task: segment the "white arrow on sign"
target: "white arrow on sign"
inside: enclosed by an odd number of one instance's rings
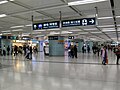
[[[91,22],[93,24],[95,22],[92,18],[91,21],[88,22]]]

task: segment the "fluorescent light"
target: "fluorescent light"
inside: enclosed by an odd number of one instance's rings
[[[47,31],[42,29],[40,30],[33,30],[37,32],[45,31]]]
[[[23,29],[17,29],[15,30],[11,30],[14,31],[23,31]]]
[[[8,16],[5,14],[0,14],[0,18]]]
[[[55,29],[46,29],[49,31],[50,30],[51,32],[51,30],[55,31],[58,30],[62,30],[59,28]]]
[[[6,0],[2,1],[0,1],[0,4],[3,4],[9,2]]]
[[[30,27],[33,25],[31,24],[29,24],[27,25],[24,26]]]
[[[88,32],[81,32],[78,34],[88,34]]]
[[[69,32],[69,34],[74,32],[64,31],[62,31],[61,34],[68,34]]]
[[[98,18],[99,20],[106,19],[113,19],[113,17],[102,17]]]
[[[115,31],[115,29],[114,28],[110,28],[104,29],[104,27],[102,31],[104,32]]]
[[[50,32],[50,35],[59,34],[61,33],[59,32]]]
[[[101,32],[90,32],[94,34],[95,33],[103,33]]]
[[[8,0],[12,2],[13,1],[15,0]]]
[[[5,34],[13,34],[11,33],[2,33]]]
[[[74,5],[80,5],[85,4],[94,3],[106,1],[108,0],[80,0],[82,1],[76,1],[70,2],[67,4],[71,6]]]
[[[79,29],[74,29],[76,30],[68,30],[71,31],[83,31]]]
[[[105,19],[113,19],[113,17],[99,17],[98,19],[100,20]],[[120,16],[116,16],[116,18],[120,18]]]
[[[9,28],[20,28],[25,26],[23,25],[19,25],[21,26],[13,26]]]
[[[120,18],[120,16],[116,16],[116,18]]]
[[[114,27],[114,25],[104,25],[102,26],[97,26],[100,27]]]
[[[11,32],[11,30],[6,30],[4,31],[0,31],[3,32]]]
[[[90,29],[83,29],[86,30],[97,30],[97,28],[92,28]]]

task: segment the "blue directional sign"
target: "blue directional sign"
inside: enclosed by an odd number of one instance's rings
[[[96,25],[96,18],[85,18],[81,19],[77,19],[71,20],[66,20],[62,21],[62,27],[66,27],[77,26],[85,26],[92,25]]]
[[[48,29],[59,28],[60,24],[60,22],[58,21],[52,21],[54,22],[49,22],[39,23],[33,24],[33,30],[46,29]]]

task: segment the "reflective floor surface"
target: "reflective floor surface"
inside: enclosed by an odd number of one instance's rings
[[[8,56],[4,57],[0,56],[1,60],[0,61],[2,65],[0,65],[0,90],[120,90],[120,65],[116,65],[116,56],[111,52],[109,52],[109,65],[102,65],[101,63],[102,59],[96,55],[91,54],[93,53],[87,54],[88,53],[85,54],[79,53],[77,59],[73,58],[75,59],[68,58],[67,53],[65,53],[65,57],[54,57],[44,56],[44,53],[42,53],[34,54],[33,57],[32,61],[28,60],[25,59],[24,56],[19,55],[16,57]]]

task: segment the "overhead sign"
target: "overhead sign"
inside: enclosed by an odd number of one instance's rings
[[[85,26],[92,25],[96,25],[96,19],[94,18],[84,18],[82,19],[78,19],[70,20],[66,20],[62,21],[62,27],[66,27],[77,26]]]
[[[60,22],[58,21],[52,21],[54,22],[49,22],[39,23],[33,24],[33,30],[46,29],[48,29],[59,28],[60,24]]]
[[[68,39],[74,39],[74,36],[68,36]]]
[[[48,39],[51,40],[58,40],[58,36],[49,36]]]

